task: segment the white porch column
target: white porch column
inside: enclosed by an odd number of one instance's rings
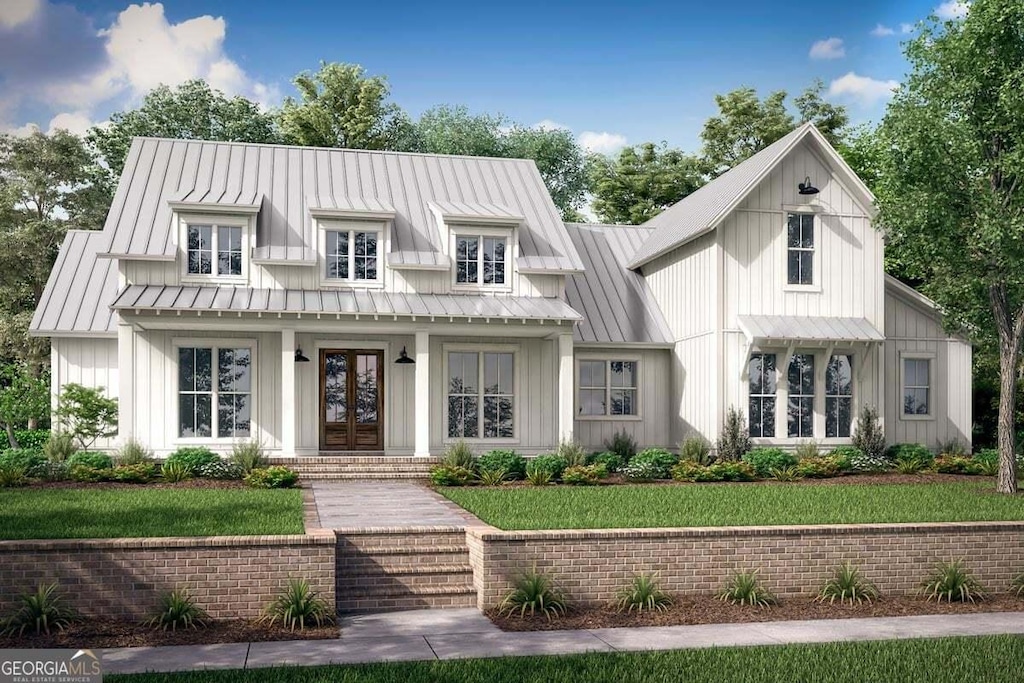
[[[430,455],[430,406],[429,383],[430,366],[429,343],[429,333],[425,330],[417,330],[415,334],[415,398],[414,417],[415,429],[414,454],[418,457],[426,457]]]
[[[296,451],[295,374],[295,354],[296,346],[294,329],[282,329],[282,340],[281,365],[282,372],[281,395],[281,454],[285,456],[294,456]]]
[[[135,352],[135,345],[134,332],[131,325],[121,322],[118,326],[118,387],[116,388],[118,401],[118,439],[122,443],[133,437],[135,431],[134,417],[135,413],[134,408],[136,395],[134,378]],[[107,389],[113,394],[114,387]]]
[[[559,436],[561,440],[569,441],[573,440],[574,424],[574,379],[573,356],[573,338],[572,333],[558,335],[559,368],[558,375],[558,420]]]

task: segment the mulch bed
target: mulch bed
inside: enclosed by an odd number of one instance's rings
[[[759,480],[748,482],[683,482],[672,480],[631,481],[620,475],[612,475],[598,482],[597,486],[618,485],[668,486],[747,486],[770,485],[805,486],[838,485],[917,484],[940,483],[973,482],[985,481],[985,477],[966,475],[932,473],[902,474],[893,472],[869,474],[843,474],[828,478],[804,478],[789,482],[782,482],[772,479]],[[518,487],[533,488],[531,484],[524,480],[502,482],[501,488],[514,488]]]
[[[773,621],[901,616],[982,612],[1024,612],[1024,600],[1012,595],[1000,594],[975,603],[938,603],[917,597],[894,597],[858,605],[819,603],[810,598],[784,600],[771,608],[757,608],[730,604],[709,596],[689,597],[679,599],[664,612],[622,613],[611,607],[603,607],[572,609],[564,616],[548,620],[542,616],[521,618],[498,615],[496,610],[487,611],[487,615],[500,629],[508,631],[534,631],[628,627],[760,622]]]
[[[278,625],[272,626],[241,620],[210,621],[205,628],[164,631],[137,623],[113,620],[96,620],[72,625],[64,631],[54,631],[49,635],[27,634],[21,637],[0,636],[0,648],[102,648],[205,644],[262,641],[316,640],[339,638],[338,626],[328,626],[291,631]]]
[[[22,488],[43,489],[134,489],[147,488],[206,489],[229,489],[248,488],[243,481],[235,480],[219,480],[200,478],[193,478],[182,481],[171,483],[159,481],[155,481],[143,484],[137,483],[115,482],[95,482],[91,483],[70,481],[34,481]]]

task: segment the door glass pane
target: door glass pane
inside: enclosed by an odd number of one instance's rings
[[[378,422],[378,356],[374,354],[356,354],[356,385],[355,389],[356,411],[356,422],[360,424],[370,424]]]
[[[340,423],[347,421],[347,356],[343,354],[325,354],[325,404],[326,414],[325,418],[327,422]]]

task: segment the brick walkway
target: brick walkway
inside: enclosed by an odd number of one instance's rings
[[[384,527],[397,528],[438,527],[464,527],[479,520],[422,484],[414,482],[379,480],[352,481],[312,481],[311,486],[321,528],[329,529],[351,529]]]

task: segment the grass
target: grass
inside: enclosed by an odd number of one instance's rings
[[[775,484],[739,485],[640,486],[508,488],[499,489],[441,488],[441,493],[489,524],[506,530],[548,529],[774,525],[1024,520],[1024,496],[995,495],[992,482],[799,486]]]
[[[303,534],[302,496],[299,490],[140,488],[134,489],[25,489],[0,491],[0,539],[38,539],[194,536],[218,535]]]
[[[1017,636],[991,636],[974,638],[865,642],[686,650],[666,652],[595,654],[549,657],[528,657],[358,665],[197,672],[181,674],[110,675],[104,678],[111,683],[422,683],[448,682],[471,683],[538,683],[556,680],[560,683],[645,683],[649,681],[686,681],[694,683],[731,681],[756,682],[785,681],[850,683],[864,681],[927,681],[931,683],[1000,682],[1020,681],[1020,656],[1024,648],[1024,638]]]

